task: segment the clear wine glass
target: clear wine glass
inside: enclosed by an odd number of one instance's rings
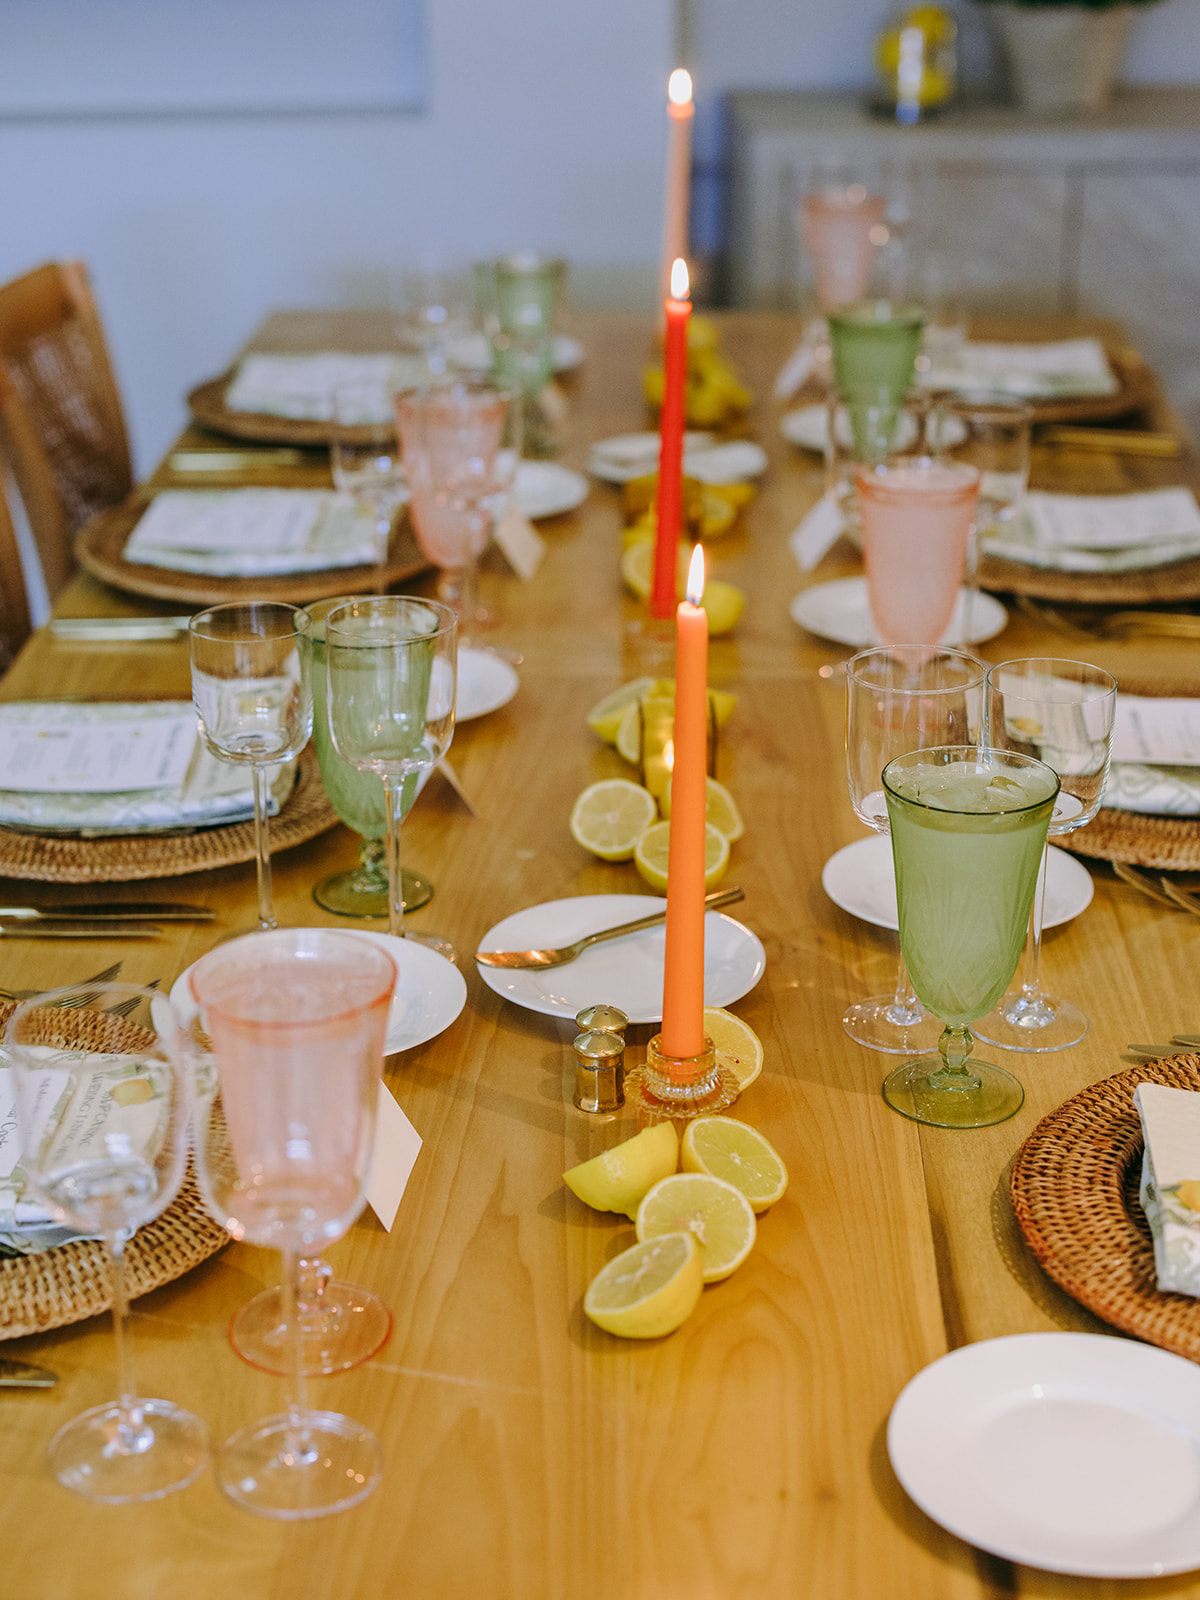
[[[327,710],[330,737],[335,750],[352,767],[383,779],[385,802],[389,933],[405,937],[404,905],[399,856],[399,836],[405,780],[444,756],[453,736],[456,689],[456,619],[451,609],[438,602],[399,596],[383,596],[352,601],[328,613],[325,630]],[[448,941],[425,933],[409,935],[453,961],[456,955]]]
[[[880,776],[885,765],[896,756],[934,744],[977,744],[982,730],[986,666],[959,650],[881,647],[858,653],[847,664],[846,760],[850,798],[858,819],[877,832],[889,831],[888,811]],[[843,1027],[856,1042],[879,1051],[905,1054],[932,1047],[940,1030],[918,1002],[901,955],[894,990],[851,1005],[843,1014]]]
[[[308,1408],[302,1343],[295,1299],[298,1257],[311,1257],[347,1231],[362,1210],[370,1171],[387,1017],[396,978],[395,962],[380,947],[329,929],[259,932],[219,946],[194,966],[188,979],[206,1038],[192,1029],[186,1034],[196,1079],[196,1162],[204,1198],[234,1238],[281,1250],[283,1319],[292,1336],[292,1390],[287,1409],[236,1432],[219,1450],[215,1468],[219,1485],[233,1502],[266,1516],[297,1521],[347,1509],[370,1494],[382,1476],[381,1446],[368,1428],[338,1413]]]
[[[1117,681],[1103,669],[1082,662],[1051,658],[1028,658],[1001,663],[990,670],[987,681],[986,738],[990,745],[1036,757],[1059,774],[1061,794],[1048,828],[1051,836],[1073,831],[1093,820],[1101,805],[1110,758],[1117,693]],[[1083,1041],[1089,1029],[1088,1018],[1077,1005],[1041,990],[1040,960],[1044,913],[1047,856],[1044,852],[1029,925],[1020,987],[974,1025],[975,1035],[1001,1048],[1040,1053],[1062,1049]]]
[[[936,1052],[896,1066],[884,1082],[884,1097],[895,1111],[930,1126],[965,1128],[990,1126],[1011,1117],[1023,1104],[1024,1088],[1008,1070],[973,1056],[972,1020],[989,1009],[1008,984],[1019,960],[1050,817],[1058,792],[1058,776],[1045,764],[1018,753],[971,745],[920,750],[897,757],[882,772],[896,871],[901,947],[918,995],[930,1012],[945,1022]]]
[[[386,589],[386,565],[391,536],[398,512],[408,497],[401,468],[392,390],[386,383],[362,380],[335,385],[331,393],[332,424],[330,448],[331,471],[336,489],[349,496],[371,520],[374,537],[375,593]]]
[[[60,1483],[87,1499],[110,1505],[159,1498],[194,1481],[208,1461],[207,1431],[199,1418],[167,1400],[138,1397],[128,1330],[125,1247],[137,1228],[161,1214],[180,1189],[187,1149],[188,1110],[185,1080],[174,1063],[170,1046],[145,1024],[129,1019],[135,1010],[156,1000],[153,990],[127,984],[91,983],[37,995],[16,1009],[5,1030],[5,1057],[22,1149],[13,1175],[23,1184],[25,1198],[42,1204],[51,1218],[102,1241],[109,1261],[119,1398],[81,1413],[59,1430],[48,1448],[49,1467]]]
[[[270,768],[297,757],[310,739],[312,727],[311,659],[311,624],[307,612],[279,601],[230,602],[198,613],[189,622],[193,698],[206,744],[219,759],[251,766],[253,774],[259,928],[275,928],[268,829]]]
[[[421,550],[439,568],[438,598],[454,612],[463,638],[494,625],[497,616],[478,599],[478,563],[484,548],[509,505],[521,456],[521,406],[517,394],[483,379],[464,376],[445,383],[406,392],[397,397],[396,412],[405,472],[411,494],[410,513]]]

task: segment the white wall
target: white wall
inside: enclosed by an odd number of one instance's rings
[[[79,256],[90,264],[128,405],[138,467],[148,469],[181,425],[185,389],[218,369],[269,310],[283,305],[352,303],[378,297],[390,262],[432,245],[481,255],[529,246],[567,254],[582,286],[605,275],[649,298],[658,262],[665,139],[665,82],[672,63],[671,0],[428,0],[428,109],[412,115],[135,118],[0,121],[0,281],[49,258]],[[330,0],[330,49],[337,3]]]

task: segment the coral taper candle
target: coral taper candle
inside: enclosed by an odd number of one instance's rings
[[[704,951],[708,706],[707,682],[708,618],[700,603],[704,587],[703,547],[697,545],[692,558],[685,599],[676,612],[676,671],[673,770],[672,768],[663,1011],[660,1048],[666,1057],[695,1057],[704,1050]]]
[[[665,297],[669,292],[671,268],[675,260],[687,256],[688,243],[692,123],[694,112],[692,78],[684,68],[677,68],[671,73],[668,84],[668,144],[664,209],[663,239],[660,275],[660,296]]]
[[[691,313],[686,262],[678,258],[672,268],[670,296],[665,303],[664,388],[660,420],[660,446],[656,509],[655,559],[650,604],[651,615],[658,618],[669,618],[676,601],[678,545],[682,530],[682,472],[688,354],[688,329]]]

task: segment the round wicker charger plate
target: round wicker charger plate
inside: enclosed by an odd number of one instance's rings
[[[1189,1359],[1200,1361],[1200,1300],[1156,1289],[1152,1237],[1138,1198],[1144,1140],[1132,1093],[1141,1081],[1200,1091],[1200,1054],[1141,1064],[1091,1086],[1043,1119],[1018,1152],[1010,1177],[1010,1192],[1017,1222],[1042,1267],[1067,1293],[1112,1326]]]
[[[334,424],[329,420],[287,418],[270,414],[229,409],[225,403],[225,394],[234,373],[229,371],[216,378],[205,381],[188,394],[187,401],[193,420],[204,428],[239,439],[300,446],[328,446],[333,438]],[[360,429],[344,428],[337,431],[347,442],[369,444],[377,431],[366,426]]]
[[[76,556],[81,566],[106,583],[121,590],[199,607],[237,600],[274,600],[300,605],[328,597],[373,592],[379,577],[374,567],[362,565],[256,577],[214,576],[182,572],[125,561],[122,555],[127,539],[146,508],[146,500],[132,499],[89,520],[76,535]],[[429,569],[430,563],[420,550],[407,518],[394,533],[382,577],[389,586]]]
[[[86,839],[17,832],[0,827],[0,877],[75,884],[131,881],[182,875],[255,860],[254,824],[249,820],[181,835],[143,834]],[[299,759],[295,785],[286,803],[270,822],[271,853],[306,842],[335,825],[338,820],[322,785],[315,753],[310,747]]]
[[[1103,807],[1094,819],[1083,828],[1057,837],[1055,843],[1078,855],[1169,871],[1200,870],[1200,817],[1153,815]],[[1153,679],[1120,679],[1119,688],[1130,694],[1153,697],[1200,697],[1200,685]]]
[[[1149,568],[1112,574],[1063,572],[1000,559],[985,554],[979,565],[978,582],[983,589],[1049,601],[1083,605],[1134,606],[1188,601],[1200,598],[1200,557]]]
[[[16,1338],[73,1323],[106,1311],[112,1304],[106,1251],[98,1242],[84,1239],[36,1255],[0,1260],[0,1340]],[[180,1193],[160,1216],[137,1231],[126,1247],[127,1288],[131,1300],[173,1281],[215,1254],[229,1241],[229,1234],[205,1210],[189,1161]],[[92,1012],[46,1011],[45,1043],[62,1047],[127,1051],[146,1044],[148,1031],[129,1021]],[[6,1022],[14,1007],[0,1006],[0,1025]]]

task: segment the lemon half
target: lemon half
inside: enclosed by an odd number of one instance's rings
[[[668,880],[669,836],[670,822],[663,821],[652,824],[638,839],[634,852],[634,861],[638,871],[645,881],[659,891],[666,891]],[[712,888],[719,882],[728,868],[730,849],[729,841],[719,830],[710,824],[705,825],[705,887]]]
[[[607,1263],[591,1282],[584,1300],[584,1312],[593,1322],[610,1333],[632,1338],[655,1338],[674,1331],[694,1311],[703,1290],[702,1254],[692,1233],[680,1232],[660,1235],[645,1242],[639,1242]]]
[[[703,1015],[703,1030],[715,1046],[718,1064],[728,1069],[736,1078],[741,1089],[754,1082],[762,1072],[764,1055],[763,1045],[755,1032],[740,1018],[723,1008],[705,1008]]]
[[[621,1212],[633,1217],[642,1198],[661,1178],[675,1172],[678,1164],[679,1139],[673,1124],[668,1121],[653,1125],[633,1137],[570,1169],[563,1174],[564,1182],[580,1199],[597,1210]]]
[[[657,817],[656,801],[644,787],[624,779],[611,779],[592,784],[579,795],[572,810],[569,826],[572,836],[581,846],[600,858],[609,861],[626,861],[632,857],[639,839]]]
[[[699,1117],[688,1123],[681,1146],[681,1164],[683,1172],[702,1172],[733,1184],[746,1197],[755,1213],[764,1211],[784,1194],[789,1182],[786,1166],[766,1138],[755,1129],[737,1119],[721,1116]]]
[[[700,1247],[704,1282],[716,1282],[728,1277],[746,1258],[755,1243],[756,1229],[754,1213],[747,1198],[733,1185],[717,1177],[699,1173],[680,1173],[662,1179],[647,1192],[637,1211],[636,1225],[639,1241],[683,1231],[693,1233]]]

